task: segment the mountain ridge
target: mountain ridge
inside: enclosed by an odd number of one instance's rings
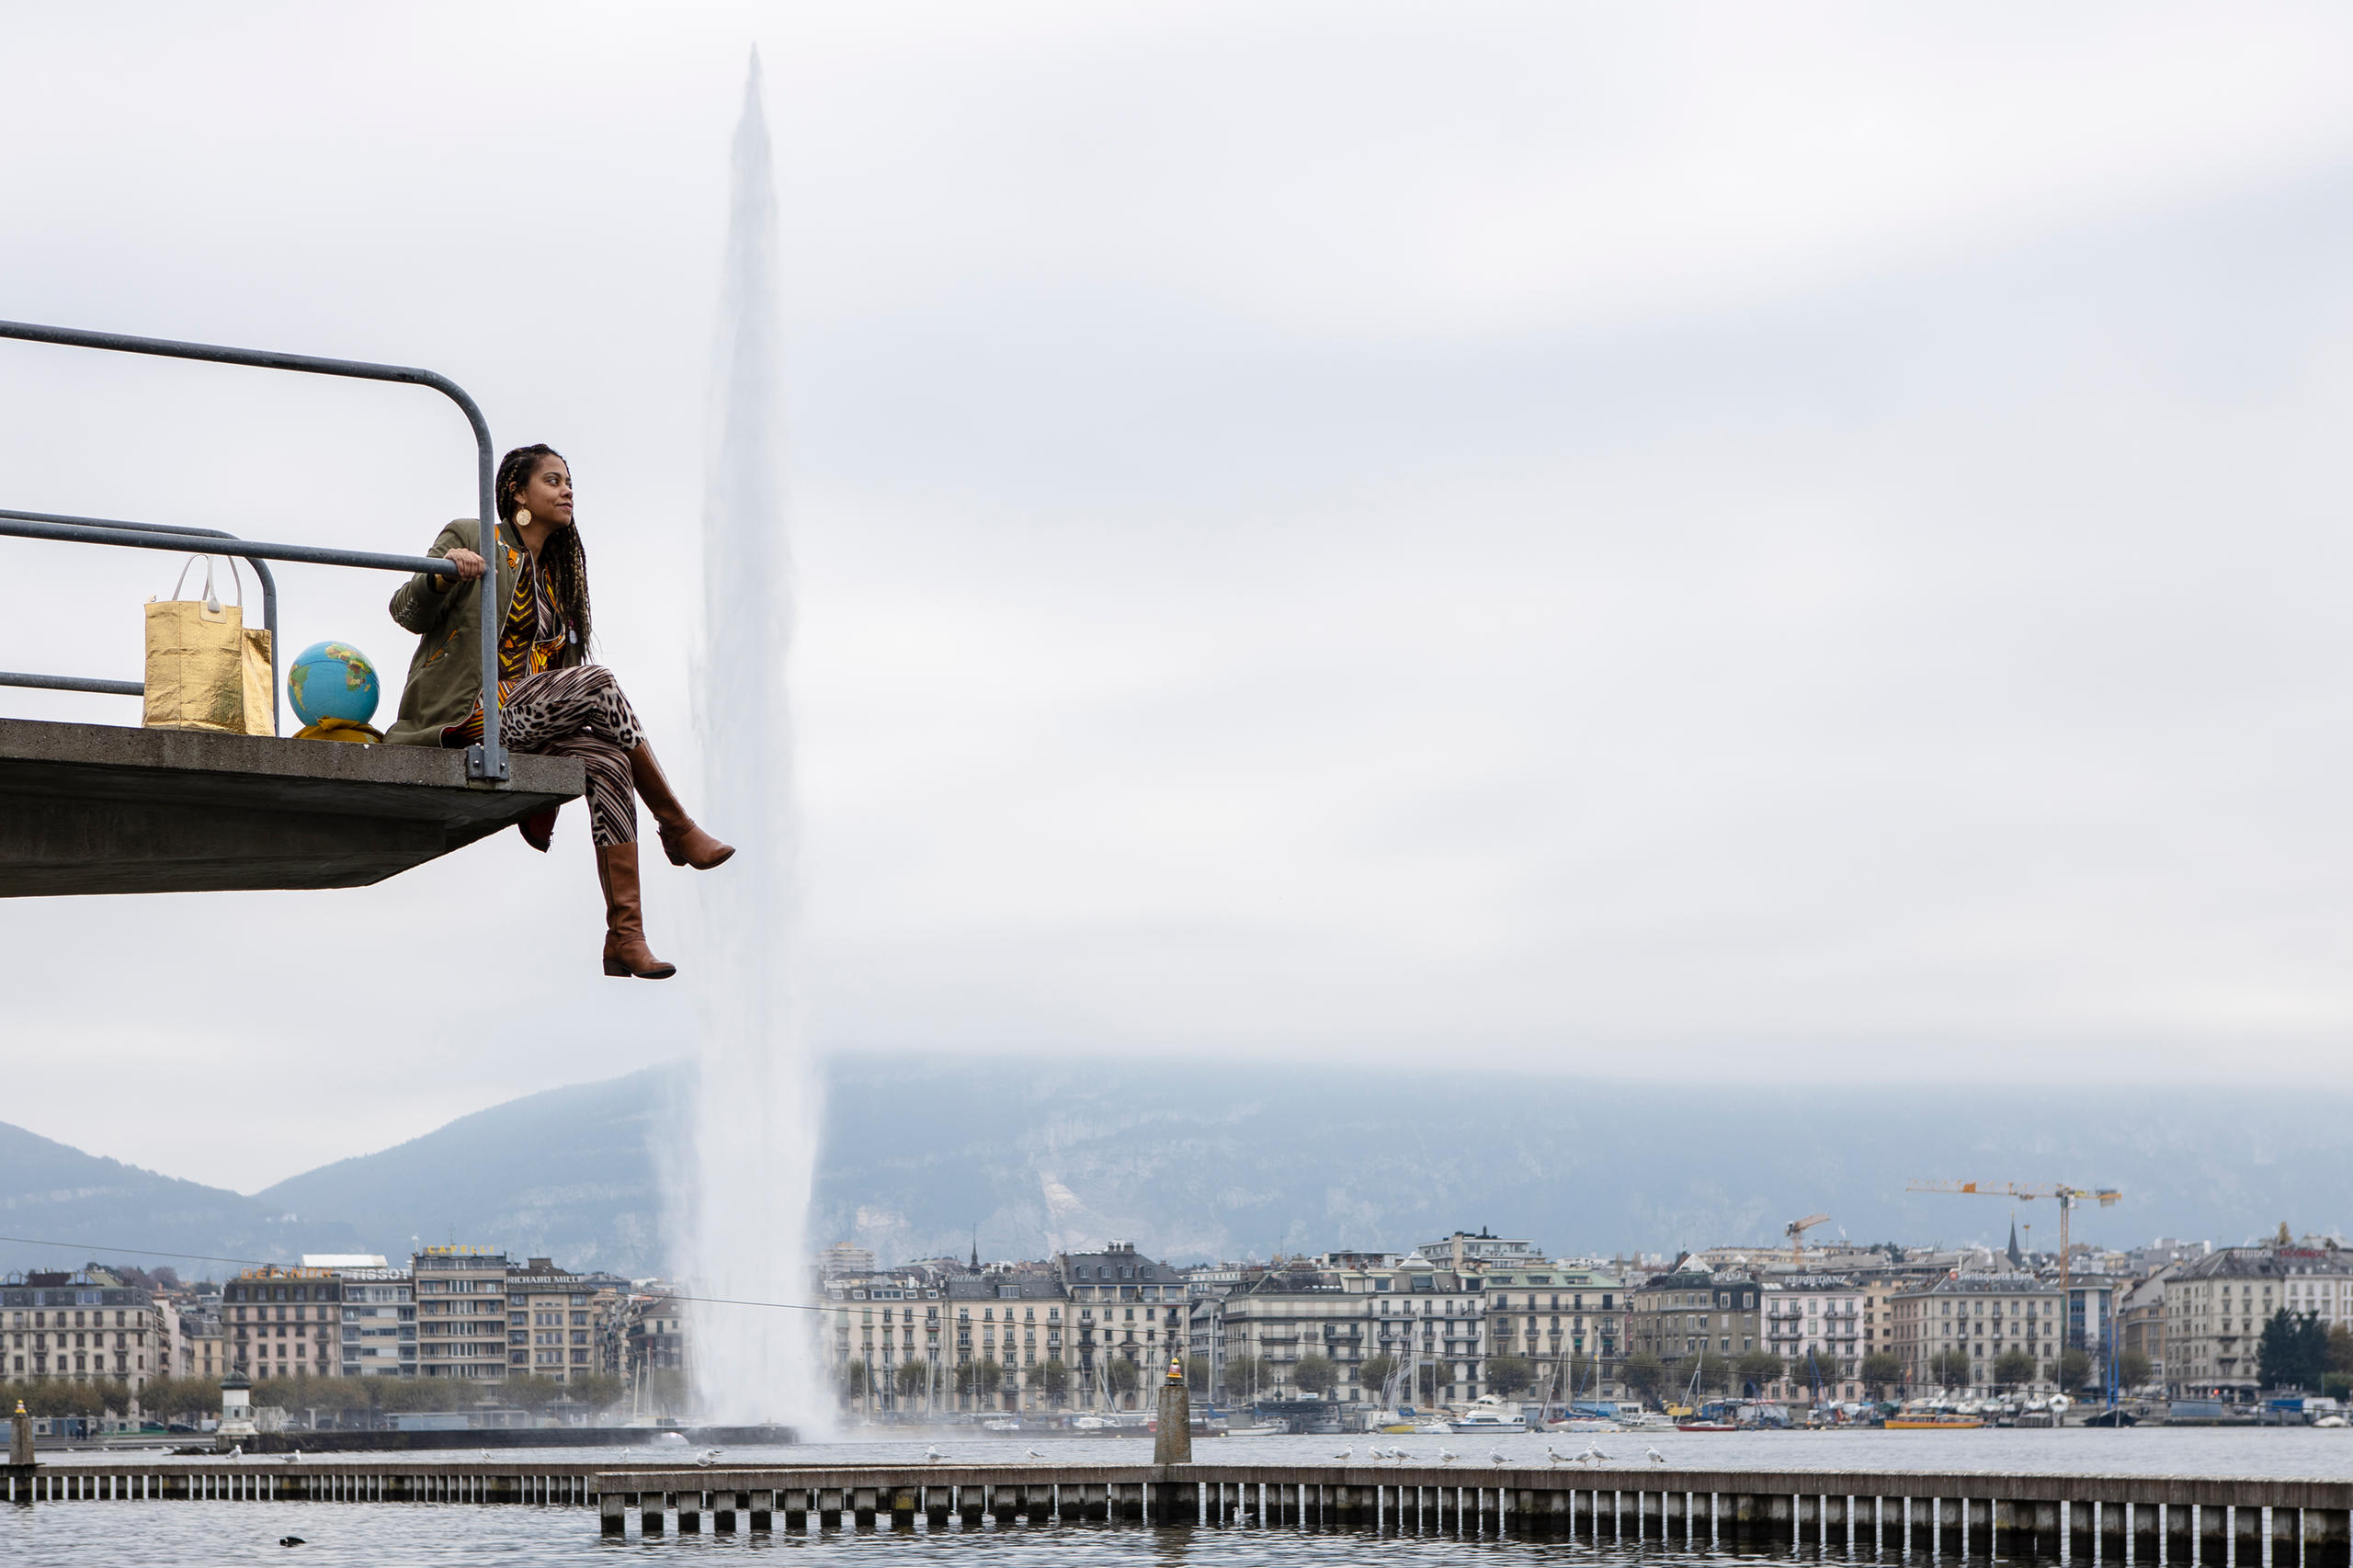
[[[2290,1116],[2268,1093],[2198,1087],[2069,1095],[1995,1119],[1973,1117],[1949,1093],[1630,1083],[1396,1069],[1136,1063],[904,1054],[835,1060],[823,1068],[826,1108],[810,1236],[871,1246],[886,1262],[935,1256],[1032,1256],[1120,1237],[1176,1262],[1349,1247],[1398,1249],[1481,1225],[1566,1253],[1665,1252],[1700,1244],[1773,1244],[1789,1217],[1828,1210],[1834,1233],[1862,1240],[1999,1242],[2012,1216],[2041,1222],[2042,1208],[1907,1193],[1913,1176],[2117,1185],[2127,1194],[2117,1210],[2079,1210],[2075,1235],[2120,1245],[2165,1233],[2232,1243],[2274,1229],[2330,1230],[2342,1217],[2311,1210],[2316,1196],[2353,1190],[2353,1151],[2334,1137],[2353,1096],[2303,1093]],[[175,1254],[290,1260],[306,1251],[404,1253],[446,1239],[642,1278],[678,1267],[670,1244],[687,1210],[660,1179],[665,1161],[688,1146],[693,1067],[673,1062],[505,1101],[383,1150],[335,1161],[247,1196],[155,1174],[0,1122],[0,1229],[22,1236]],[[0,1266],[60,1267],[72,1251],[0,1240]]]

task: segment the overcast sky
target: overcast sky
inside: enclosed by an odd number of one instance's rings
[[[2353,380],[2353,17],[2340,6],[52,6],[0,2],[0,316],[432,365],[476,394],[501,446],[549,439],[573,460],[605,650],[665,753],[691,764],[688,679],[727,142],[756,41],[777,129],[789,296],[809,1029],[826,1051],[920,1048],[1354,1061],[1636,1076],[2000,1085],[2199,1077],[2353,1080],[2353,741],[2345,455]],[[246,1189],[515,1095],[691,1052],[696,969],[686,872],[651,875],[653,940],[685,973],[665,987],[601,978],[597,888],[577,812],[546,858],[508,835],[370,891],[0,903],[6,1119],[105,1154]],[[0,504],[410,551],[473,503],[464,426],[429,394],[0,344]],[[169,589],[170,559],[5,540],[0,666],[134,676],[142,599]],[[280,567],[286,649],[334,636],[405,668],[381,575]],[[1,691],[11,715],[135,722],[124,699]],[[504,971],[464,964],[494,919]]]

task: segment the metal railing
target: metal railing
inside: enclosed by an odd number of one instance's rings
[[[233,540],[236,537],[220,530],[94,518],[0,508],[0,533],[15,533],[10,523],[28,523],[175,536],[182,541],[176,548],[187,549],[207,540]],[[144,681],[122,681],[0,671],[0,685],[127,696],[144,696]],[[276,585],[266,561],[254,558],[250,562],[263,591],[265,626],[270,634],[272,709],[272,734],[280,733],[277,694],[279,659]],[[44,531],[25,537],[52,537]]]
[[[449,379],[429,369],[5,321],[0,321],[0,338],[430,387],[452,400],[466,416],[477,446],[478,544],[486,567],[485,587],[479,593],[483,740],[467,750],[469,779],[499,785],[510,778],[508,756],[501,738],[497,670],[499,618],[503,611],[496,590],[497,526],[493,492],[494,460],[485,419],[470,395]],[[0,535],[172,551],[188,550],[190,538],[205,538],[209,552],[244,557],[256,562],[276,560],[457,576],[456,566],[436,559],[245,541],[210,531],[0,511]],[[13,678],[6,683],[131,695],[130,682],[61,684],[66,677]],[[273,649],[273,733],[276,728],[275,585],[265,593]]]

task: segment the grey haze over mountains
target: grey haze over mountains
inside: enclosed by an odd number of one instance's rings
[[[1194,1067],[883,1055],[832,1063],[813,1238],[871,1245],[886,1261],[932,1256],[1029,1256],[1118,1236],[1179,1261],[1341,1247],[1402,1248],[1461,1227],[1529,1236],[1563,1253],[1774,1241],[1787,1219],[1824,1210],[1848,1238],[1999,1242],[2012,1214],[2005,1202],[1905,1193],[1915,1176],[2117,1185],[2125,1202],[2079,1218],[2078,1237],[2121,1244],[2168,1234],[2236,1243],[2287,1222],[2300,1232],[2340,1228],[2353,1184],[2353,1150],[2338,1135],[2353,1096],[2300,1096],[2295,1118],[2279,1116],[2276,1094],[2185,1088],[2050,1092],[1640,1085],[1506,1074],[1270,1067],[1225,1058]],[[1,1263],[10,1270],[102,1259],[156,1264],[134,1250],[288,1261],[304,1251],[405,1252],[418,1244],[467,1242],[640,1277],[667,1271],[675,1214],[661,1175],[676,1151],[691,1068],[679,1063],[533,1095],[461,1118],[415,1141],[325,1165],[249,1196],[153,1174],[0,1123]],[[2019,1205],[2022,1221],[2050,1224],[2048,1203]]]

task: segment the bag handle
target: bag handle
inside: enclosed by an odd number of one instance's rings
[[[205,564],[204,606],[206,613],[218,616],[223,610],[214,585],[213,559],[210,555],[191,555],[184,564],[171,597],[175,600],[179,599],[189,569],[200,559]],[[235,588],[237,608],[242,611],[242,577],[236,570],[236,557],[227,557],[230,562],[233,584]]]

